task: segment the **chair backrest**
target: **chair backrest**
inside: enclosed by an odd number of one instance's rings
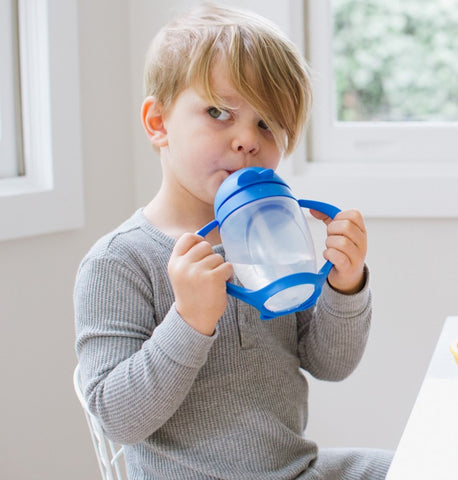
[[[99,421],[88,409],[87,404],[82,393],[79,365],[77,365],[74,371],[73,378],[74,388],[77,396],[84,411],[89,428],[103,480],[127,480],[125,473],[125,465],[122,446],[116,444],[106,437]]]

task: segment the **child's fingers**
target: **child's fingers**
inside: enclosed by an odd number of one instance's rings
[[[231,273],[228,276],[232,276],[233,272],[232,265],[225,261],[222,255],[214,252],[210,244],[206,240],[196,244],[187,252],[186,257],[188,257],[190,261],[204,269],[209,271],[213,271],[217,276],[220,270],[226,270]],[[219,269],[219,267],[225,264],[229,265],[229,267],[224,267],[223,269]]]
[[[326,240],[326,246],[327,248],[324,253],[324,257],[329,260],[339,269],[345,268],[350,266],[359,264],[364,255],[360,248],[351,240],[343,236],[329,236]]]
[[[201,265],[207,269],[212,270],[216,269],[216,268],[225,263],[225,261],[223,257],[219,254],[212,251],[211,253],[205,256],[204,256],[199,260],[197,260]]]
[[[186,233],[178,240],[172,254],[174,260],[181,265],[185,262],[190,265],[193,264],[197,267],[207,270],[213,270],[226,263],[222,255],[214,252],[210,243],[206,241],[203,237],[190,233]],[[230,277],[233,275],[233,270],[232,265],[228,264],[230,267],[224,267]]]
[[[359,211],[355,210],[346,210],[338,213],[334,219],[332,219],[323,213],[315,211],[311,211],[314,217],[323,221],[327,226],[327,233],[329,239],[334,236],[341,237],[345,237],[340,240],[343,241],[346,237],[365,253],[367,246],[367,236],[364,221]]]
[[[323,257],[331,262],[339,272],[340,271],[350,268],[352,264],[351,258],[344,252],[335,248],[327,248],[323,253]]]
[[[228,281],[233,277],[234,273],[233,267],[231,263],[222,261],[224,262],[215,268],[214,269],[215,273],[220,274],[222,275],[226,282],[227,281]]]
[[[210,243],[204,240],[200,241],[191,247],[189,251],[185,254],[189,259],[190,261],[195,262],[199,262],[211,256],[221,257],[219,254],[215,254]]]
[[[341,211],[335,216],[334,221],[346,221],[349,225],[353,225],[359,229],[362,233],[366,233],[366,230],[363,217],[359,211],[354,209],[349,209],[351,210]]]
[[[356,226],[364,233],[366,231],[363,218],[361,214],[358,210],[352,209],[344,211],[339,212],[333,219],[327,215],[323,213],[316,210],[310,209],[310,212],[313,217],[324,222],[327,226],[338,220],[344,221],[348,221]]]
[[[191,248],[200,243],[204,241],[203,237],[192,233],[185,233],[178,239],[173,250],[172,255],[175,256],[181,256],[186,254]]]
[[[191,233],[187,233],[178,239],[172,254],[176,258],[182,257],[186,258],[188,262],[196,263],[209,258],[212,264],[217,267],[223,260],[220,254],[215,254],[210,243],[206,241],[203,237]]]
[[[329,224],[327,228],[328,238],[336,236],[345,238],[351,241],[355,245],[360,248],[365,250],[367,241],[365,232],[361,231],[359,227],[350,221],[348,220],[342,220],[338,219],[340,220],[335,220]]]
[[[359,211],[353,210],[341,211],[333,219],[322,213],[311,209],[311,214],[316,218],[323,221],[327,226],[326,249],[323,253],[324,258],[330,261],[334,266],[329,275],[328,280],[332,287],[343,293],[355,293],[361,289],[364,278],[363,270],[365,257],[367,248],[367,236],[363,218]]]
[[[322,221],[327,225],[333,220],[327,215],[323,213],[313,209],[310,209],[310,214],[315,218]]]

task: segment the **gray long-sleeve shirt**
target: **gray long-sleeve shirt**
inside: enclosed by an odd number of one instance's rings
[[[339,294],[325,284],[316,308],[266,321],[260,320],[258,310],[232,297],[228,297],[228,306],[212,337],[201,335],[184,322],[175,309],[173,293],[167,274],[167,264],[175,241],[152,226],[139,210],[116,230],[98,241],[83,260],[78,272],[75,289],[76,347],[86,399],[90,409],[100,420],[109,437],[128,446],[125,450],[131,479],[276,479],[300,479],[317,453],[317,445],[303,434],[307,421],[308,387],[304,371],[320,379],[339,380],[349,375],[359,362],[367,340],[371,311],[370,291],[367,284],[360,293],[348,296]],[[214,248],[224,255],[222,246]]]

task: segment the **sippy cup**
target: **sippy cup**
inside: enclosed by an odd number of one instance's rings
[[[309,229],[301,207],[311,208],[320,211],[332,218],[341,210],[329,204],[308,200],[296,200],[289,187],[273,170],[256,167],[248,167],[235,172],[225,179],[217,191],[214,204],[215,219],[196,233],[204,236],[218,226],[227,260],[233,264],[235,273],[242,286],[227,282],[227,293],[250,304],[260,311],[262,320],[268,320],[284,314],[307,309],[313,306],[321,293],[322,287],[333,265],[328,260],[317,273],[316,257]]]

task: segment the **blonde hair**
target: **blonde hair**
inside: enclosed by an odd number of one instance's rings
[[[163,27],[155,37],[147,54],[144,75],[144,95],[156,97],[166,113],[182,90],[189,87],[200,88],[208,101],[218,108],[225,108],[224,102],[214,94],[210,80],[211,68],[221,59],[227,64],[231,84],[253,107],[270,128],[281,151],[285,154],[291,153],[301,137],[311,109],[312,91],[307,65],[295,45],[274,25],[262,17],[255,14],[206,3],[192,10]]]

